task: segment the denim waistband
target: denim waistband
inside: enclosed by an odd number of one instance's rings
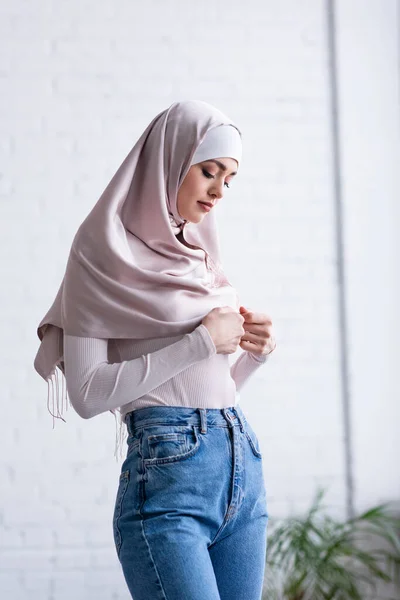
[[[244,430],[246,419],[238,403],[236,406],[221,408],[199,408],[164,406],[146,407],[135,410],[126,414],[125,419],[129,435],[133,434],[134,429],[150,425],[197,425],[200,429],[201,433],[206,433],[207,427],[220,426],[230,427],[238,425],[242,431]]]

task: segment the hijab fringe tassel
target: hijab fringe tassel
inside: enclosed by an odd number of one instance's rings
[[[47,408],[53,419],[53,430],[55,427],[55,420],[59,419],[66,423],[66,419],[63,416],[68,409],[72,404],[68,395],[65,377],[61,367],[58,363],[53,371],[47,379],[48,390],[47,397]],[[122,418],[121,414],[119,410],[110,410],[115,419],[115,444],[114,455],[117,461],[123,458],[123,451],[124,443],[128,437],[128,433],[126,425]]]

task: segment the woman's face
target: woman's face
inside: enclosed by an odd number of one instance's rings
[[[201,162],[191,166],[186,176],[179,189],[177,199],[177,209],[180,216],[187,221],[194,223],[199,223],[208,212],[201,203],[209,203],[214,207],[223,196],[225,187],[229,187],[230,182],[237,172],[238,165],[237,161],[231,158],[218,158]]]

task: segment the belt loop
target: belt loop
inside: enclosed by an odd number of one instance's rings
[[[125,421],[126,419],[126,424],[129,435],[132,435],[133,433],[133,428],[132,424],[133,416],[133,410],[126,415]]]
[[[231,428],[235,427],[234,426],[232,421],[232,417],[228,409],[224,408],[222,410],[224,416],[228,423],[228,426]]]
[[[206,409],[202,408],[197,409],[199,410],[201,423],[201,432],[202,434],[206,434],[207,432],[207,420]]]
[[[244,425],[242,419],[242,418],[239,414],[238,410],[234,407],[233,406],[233,411],[234,411],[238,419],[240,427],[241,432],[244,433]]]

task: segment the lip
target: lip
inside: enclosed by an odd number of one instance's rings
[[[201,203],[203,202],[198,201],[198,202],[201,206],[203,209],[204,210],[208,212],[212,209],[213,205],[209,204]]]

